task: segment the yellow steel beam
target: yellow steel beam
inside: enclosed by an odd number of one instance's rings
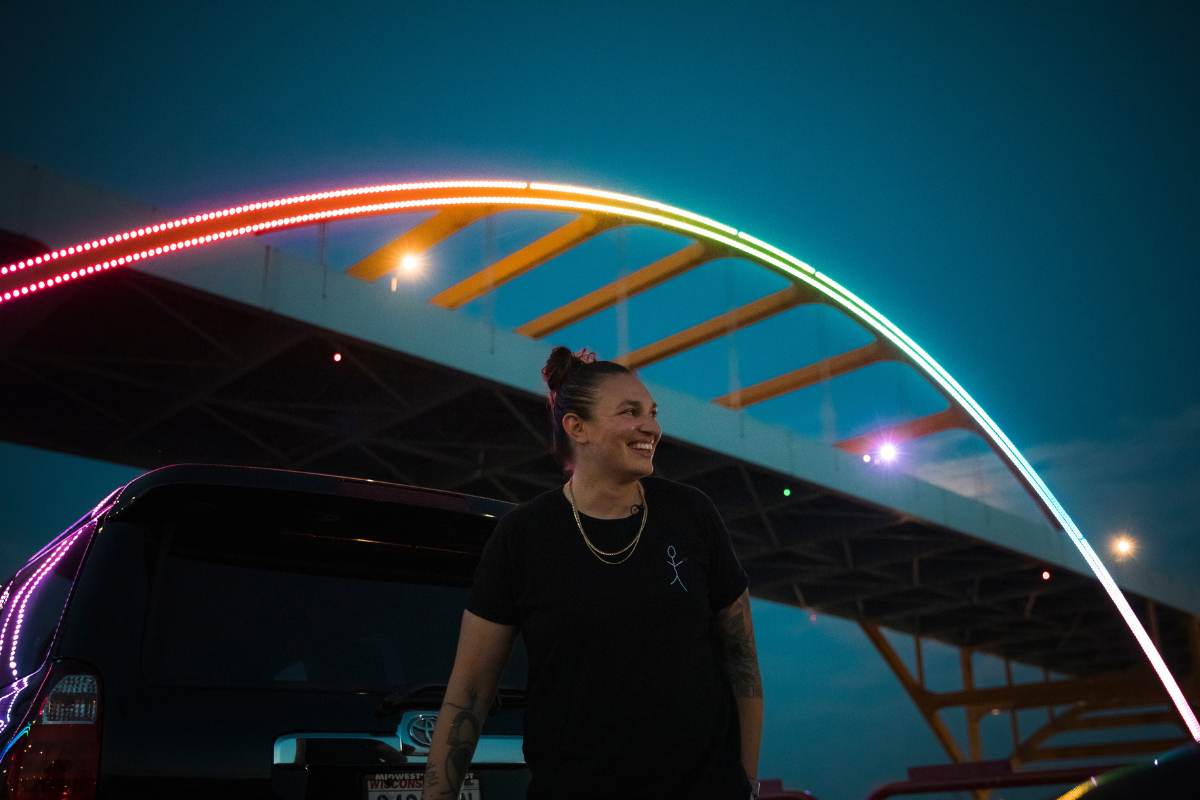
[[[496,208],[492,206],[451,206],[445,208],[382,248],[358,262],[347,270],[347,274],[368,281],[374,281],[399,267],[402,259],[410,255],[417,256],[476,221],[495,212]]]
[[[978,706],[967,706],[966,715],[968,739],[968,748],[971,760],[976,761],[982,760],[982,744],[979,727],[980,718],[987,712]],[[960,648],[959,653],[963,687],[966,691],[975,690],[972,651],[967,648]]]
[[[700,243],[695,243],[546,314],[515,329],[517,333],[535,339],[541,338],[615,305],[623,300],[643,292],[711,260],[721,257],[724,253],[718,248]]]
[[[1059,681],[1042,682],[947,692],[930,693],[929,702],[939,708],[972,705],[985,706],[990,709],[1031,708],[1065,705],[1077,702],[1086,702],[1090,705],[1153,705],[1170,701],[1149,675],[1122,673],[1075,678]]]
[[[870,344],[832,357],[715,399],[716,403],[732,409],[744,408],[878,362],[899,358],[892,347],[878,339]]]
[[[430,302],[448,309],[456,309],[610,228],[623,224],[617,217],[584,214],[571,222],[434,296]]]
[[[1191,740],[1185,737],[1170,739],[1142,740],[1039,748],[1024,759],[1023,763],[1038,761],[1092,758],[1106,758],[1126,756],[1153,755],[1178,747]]]
[[[878,447],[880,442],[885,440],[896,444],[917,439],[950,429],[961,429],[974,430],[973,422],[967,414],[957,406],[951,406],[945,410],[856,437],[838,442],[833,446],[848,452],[858,454],[866,453]]]
[[[1078,703],[1058,716],[1050,715],[1048,721],[1033,733],[1013,751],[1009,759],[1011,766],[1014,770],[1027,762],[1039,760],[1037,755],[1040,750],[1040,744],[1053,736],[1066,730],[1071,723],[1075,721],[1086,708],[1082,703]]]
[[[940,708],[963,706],[967,713],[971,761],[982,758],[982,745],[978,730],[979,719],[993,709],[1073,704],[1065,713],[1053,718],[1018,746],[1010,758],[1013,768],[1035,761],[1139,755],[1164,751],[1183,743],[1185,739],[1162,739],[1151,742],[1135,741],[1045,748],[1041,744],[1056,734],[1077,730],[1109,729],[1180,721],[1172,711],[1145,712],[1116,716],[1080,718],[1085,712],[1166,702],[1166,697],[1150,678],[1126,673],[1043,683],[976,689],[969,649],[959,650],[964,688],[961,692],[936,693],[923,688],[915,679],[878,626],[870,621],[860,620],[859,624],[898,679],[952,761],[962,763],[966,757],[938,714]]]
[[[1147,725],[1170,724],[1179,724],[1179,718],[1172,711],[1160,711],[1156,712],[1144,712],[1129,714],[1119,714],[1101,717],[1079,718],[1075,719],[1068,725],[1064,726],[1063,730],[1096,730]]]
[[[1101,752],[1078,750],[1070,747],[1056,748],[1046,748],[1041,746],[1047,739],[1062,733],[1083,730],[1103,730],[1144,725],[1173,723],[1182,726],[1182,722],[1173,711],[1150,712],[1087,718],[1081,717],[1084,713],[1109,710],[1130,705],[1129,701],[1120,701],[1114,705],[1080,702],[1059,716],[1054,717],[1032,734],[1013,751],[1010,761],[1014,769],[1026,763],[1064,758],[1077,758],[1101,756],[1130,756],[1170,749],[1171,745],[1159,746],[1155,750],[1144,751],[1140,742],[1135,741],[1111,742],[1096,746],[1106,748]],[[1160,740],[1160,744],[1174,740]]]
[[[819,294],[805,285],[794,284],[787,288],[663,339],[633,351],[615,360],[628,368],[636,370],[688,350],[802,304],[821,302]]]
[[[960,763],[965,761],[964,755],[947,727],[937,714],[937,709],[928,703],[928,698],[932,694],[917,684],[900,657],[875,624],[862,619],[859,624],[901,683],[953,762]]]

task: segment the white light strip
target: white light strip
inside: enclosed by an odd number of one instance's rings
[[[530,183],[529,188],[533,190],[539,190],[581,194],[587,196],[597,197],[644,206],[668,213],[684,217],[726,232],[732,235],[738,235],[737,229],[731,227],[702,216],[657,202],[611,192],[572,186],[540,183]]]
[[[786,259],[806,272],[811,275],[816,274],[816,270],[806,263],[795,258],[789,254],[762,241],[740,230],[737,235],[741,238],[748,240],[756,245],[769,251],[780,257]]]

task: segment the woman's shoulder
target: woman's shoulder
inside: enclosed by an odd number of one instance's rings
[[[526,530],[530,528],[540,528],[547,517],[555,515],[566,501],[563,497],[561,486],[547,491],[529,500],[514,507],[501,518],[497,529],[510,530],[516,532]]]
[[[716,508],[708,495],[701,490],[692,486],[656,476],[651,476],[641,480],[648,497],[653,497],[668,503],[678,503],[695,506],[706,510]]]

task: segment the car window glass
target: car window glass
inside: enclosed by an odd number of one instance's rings
[[[438,533],[457,519],[424,511],[402,511],[389,521],[360,516],[352,506],[333,510],[326,504],[320,513],[339,522],[298,530],[292,521],[281,531],[277,515],[261,513],[233,517],[221,512],[194,512],[174,521],[156,551],[157,563],[143,654],[143,672],[150,682],[161,685],[329,691],[389,691],[408,686],[446,684],[452,667],[466,596],[486,530],[471,543]],[[502,684],[524,689],[527,669],[523,645],[519,645]]]

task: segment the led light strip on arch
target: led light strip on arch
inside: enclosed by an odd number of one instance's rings
[[[1103,563],[1056,498],[1019,451],[969,394],[927,353],[876,310],[836,282],[795,257],[744,232],[696,214],[648,200],[589,188],[511,181],[448,181],[373,186],[303,195],[244,205],[141,228],[55,251],[0,268],[0,304],[134,262],[237,237],[327,221],[461,205],[493,205],[498,211],[525,208],[615,215],[716,242],[795,281],[809,285],[902,351],[946,396],[965,410],[1042,505],[1049,518],[1069,536],[1108,594],[1148,658],[1193,737],[1200,742],[1200,723],[1141,623]]]

